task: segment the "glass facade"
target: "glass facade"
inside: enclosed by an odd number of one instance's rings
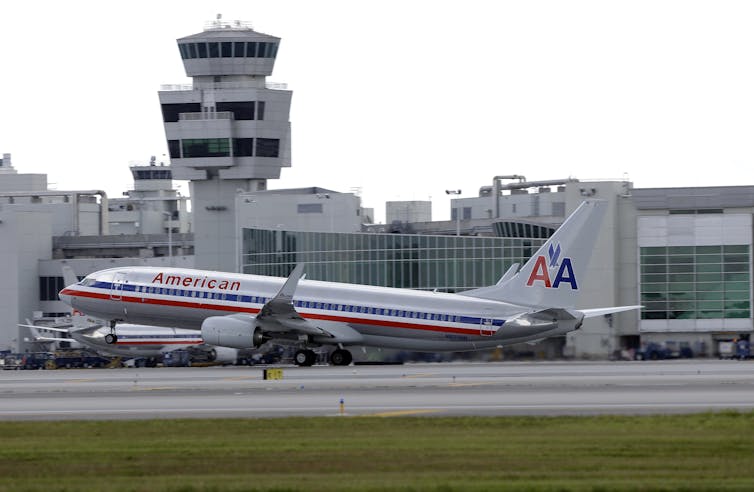
[[[277,276],[287,276],[297,263],[305,262],[307,279],[451,292],[486,286],[495,284],[513,263],[523,264],[546,240],[541,239],[384,234],[305,232],[243,229],[242,264],[244,273]]]
[[[751,314],[750,250],[748,245],[720,245],[716,246],[688,246],[640,247],[640,288],[641,302],[645,307],[642,312],[642,319],[652,320],[679,319],[706,319],[749,318]]]

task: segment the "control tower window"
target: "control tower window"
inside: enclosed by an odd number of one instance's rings
[[[203,42],[201,43],[196,43],[198,55],[198,58],[207,58],[207,44]]]
[[[258,101],[257,104],[257,120],[264,120],[265,106],[265,102],[263,101]]]
[[[215,42],[210,42],[209,44],[208,42],[209,50],[209,58],[218,58],[219,56],[219,43]]]
[[[234,42],[234,57],[241,58],[245,57],[245,49],[246,43],[242,42]]]
[[[256,57],[257,43],[255,42],[248,42],[246,43],[247,49],[246,51],[247,57]]]
[[[221,51],[222,57],[232,57],[233,53],[232,52],[233,45],[232,42],[222,42],[221,45]]]
[[[279,157],[279,139],[257,138],[256,147],[256,157]]]
[[[200,103],[178,103],[174,104],[161,104],[164,122],[175,122],[179,121],[179,113],[196,113],[201,112],[201,108]]]
[[[252,102],[220,102],[216,103],[216,110],[219,112],[230,112],[234,113],[234,120],[254,120],[255,104],[252,100]]]
[[[180,140],[168,140],[168,145],[169,155],[171,159],[176,159],[180,158]]]
[[[212,138],[208,139],[185,139],[181,141],[183,158],[210,157],[226,157],[230,156],[230,146],[229,139],[225,138]]]
[[[233,138],[233,155],[236,157],[251,157],[253,154],[253,138]]]
[[[187,44],[178,44],[182,60],[183,59],[187,59],[189,55],[188,51],[188,47]]]

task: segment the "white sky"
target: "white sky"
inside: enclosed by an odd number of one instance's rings
[[[361,187],[364,207],[374,207],[378,221],[384,221],[384,201],[432,199],[434,220],[449,219],[448,188],[463,189],[463,196],[474,196],[498,174],[524,174],[530,181],[574,177],[584,180],[630,178],[636,187],[754,184],[754,1],[400,1],[270,0],[217,1],[43,2],[10,0],[0,3],[0,152],[12,153],[14,167],[21,173],[47,173],[51,187],[59,189],[104,189],[113,197],[133,186],[127,164],[167,153],[157,91],[161,84],[187,83],[175,39],[199,32],[219,12],[225,20],[249,20],[256,30],[283,38],[271,81],[287,83],[294,94],[291,113],[293,166],[282,171],[282,179],[269,181],[269,188],[319,186],[345,192]]]

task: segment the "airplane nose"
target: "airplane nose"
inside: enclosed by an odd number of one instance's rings
[[[58,295],[59,299],[70,306],[71,304],[72,296],[68,288],[65,288],[59,292]]]

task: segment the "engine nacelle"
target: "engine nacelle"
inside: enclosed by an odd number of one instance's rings
[[[209,361],[214,362],[225,364],[232,364],[236,362],[238,357],[238,349],[226,347],[218,346],[210,348]]]
[[[202,324],[201,331],[203,340],[206,344],[226,347],[239,348],[249,348],[258,346],[258,342],[261,338],[261,332],[255,333],[255,327],[254,325],[255,317],[251,316],[241,318],[229,316],[213,316],[205,319]]]

